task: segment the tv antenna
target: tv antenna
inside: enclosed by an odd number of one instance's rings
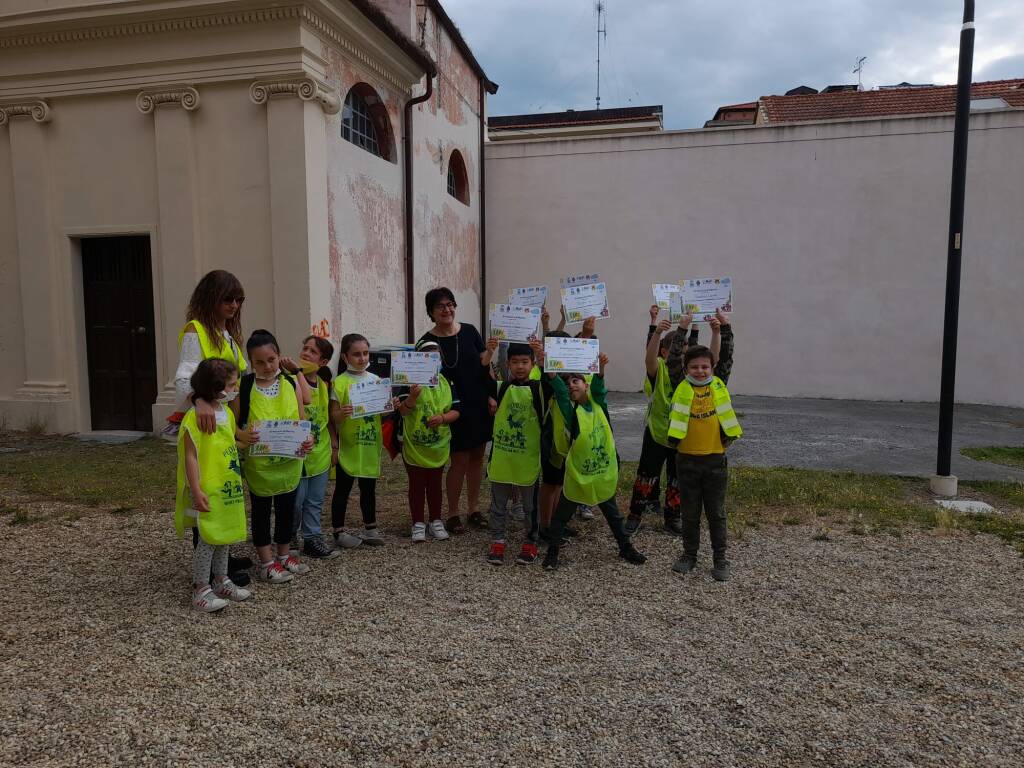
[[[862,90],[862,73],[865,63],[869,57],[863,56],[858,58],[855,67],[852,71],[853,73],[858,75],[858,91]]]
[[[600,69],[600,58],[602,35],[606,41],[607,36],[606,19],[602,25],[602,16],[606,13],[607,7],[607,3],[602,0],[596,0],[594,8],[597,14],[597,81],[596,104],[596,109],[600,110],[601,97],[600,96],[600,86],[601,82]]]

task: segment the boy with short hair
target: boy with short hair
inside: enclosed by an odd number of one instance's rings
[[[605,410],[607,390],[604,383],[604,372],[609,358],[603,352],[599,357],[600,371],[588,382],[586,375],[573,373],[567,375],[568,384],[550,373],[549,377],[556,401],[565,421],[569,444],[565,462],[565,481],[553,521],[551,534],[543,565],[546,570],[557,570],[559,563],[559,550],[564,528],[580,504],[600,508],[619,547],[619,556],[631,563],[642,564],[647,558],[636,550],[625,530],[623,518],[618,508],[615,495],[618,483],[618,467],[614,439]]]

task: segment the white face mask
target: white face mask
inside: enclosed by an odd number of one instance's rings
[[[354,365],[346,363],[346,370],[351,373],[356,374],[360,374],[365,372],[368,368],[368,364],[365,364],[359,367],[357,367]]]
[[[709,376],[708,378],[703,380],[699,380],[687,374],[686,379],[691,385],[696,386],[708,386],[712,381],[713,377]]]
[[[227,404],[233,401],[238,395],[238,390],[228,391],[222,392],[218,398],[218,402],[223,404]]]

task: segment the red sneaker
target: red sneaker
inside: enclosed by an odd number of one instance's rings
[[[536,545],[532,543],[527,542],[522,545],[520,552],[515,561],[517,564],[528,565],[534,563],[538,556],[538,549]]]
[[[496,566],[500,566],[504,564],[504,559],[506,546],[504,542],[493,542],[490,547],[487,557],[487,561],[491,564]]]

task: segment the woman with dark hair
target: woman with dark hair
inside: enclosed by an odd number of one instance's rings
[[[482,363],[486,349],[482,338],[475,326],[455,321],[457,304],[453,293],[448,287],[438,287],[427,292],[425,299],[426,311],[435,326],[420,338],[438,343],[442,361],[442,374],[451,382],[461,401],[461,417],[451,424],[451,463],[446,480],[448,507],[447,531],[458,534],[465,530],[459,512],[463,486],[467,492],[467,522],[479,528],[486,528],[486,520],[477,508],[483,474],[486,444],[491,440],[493,420],[489,412],[487,391],[488,367]]]

